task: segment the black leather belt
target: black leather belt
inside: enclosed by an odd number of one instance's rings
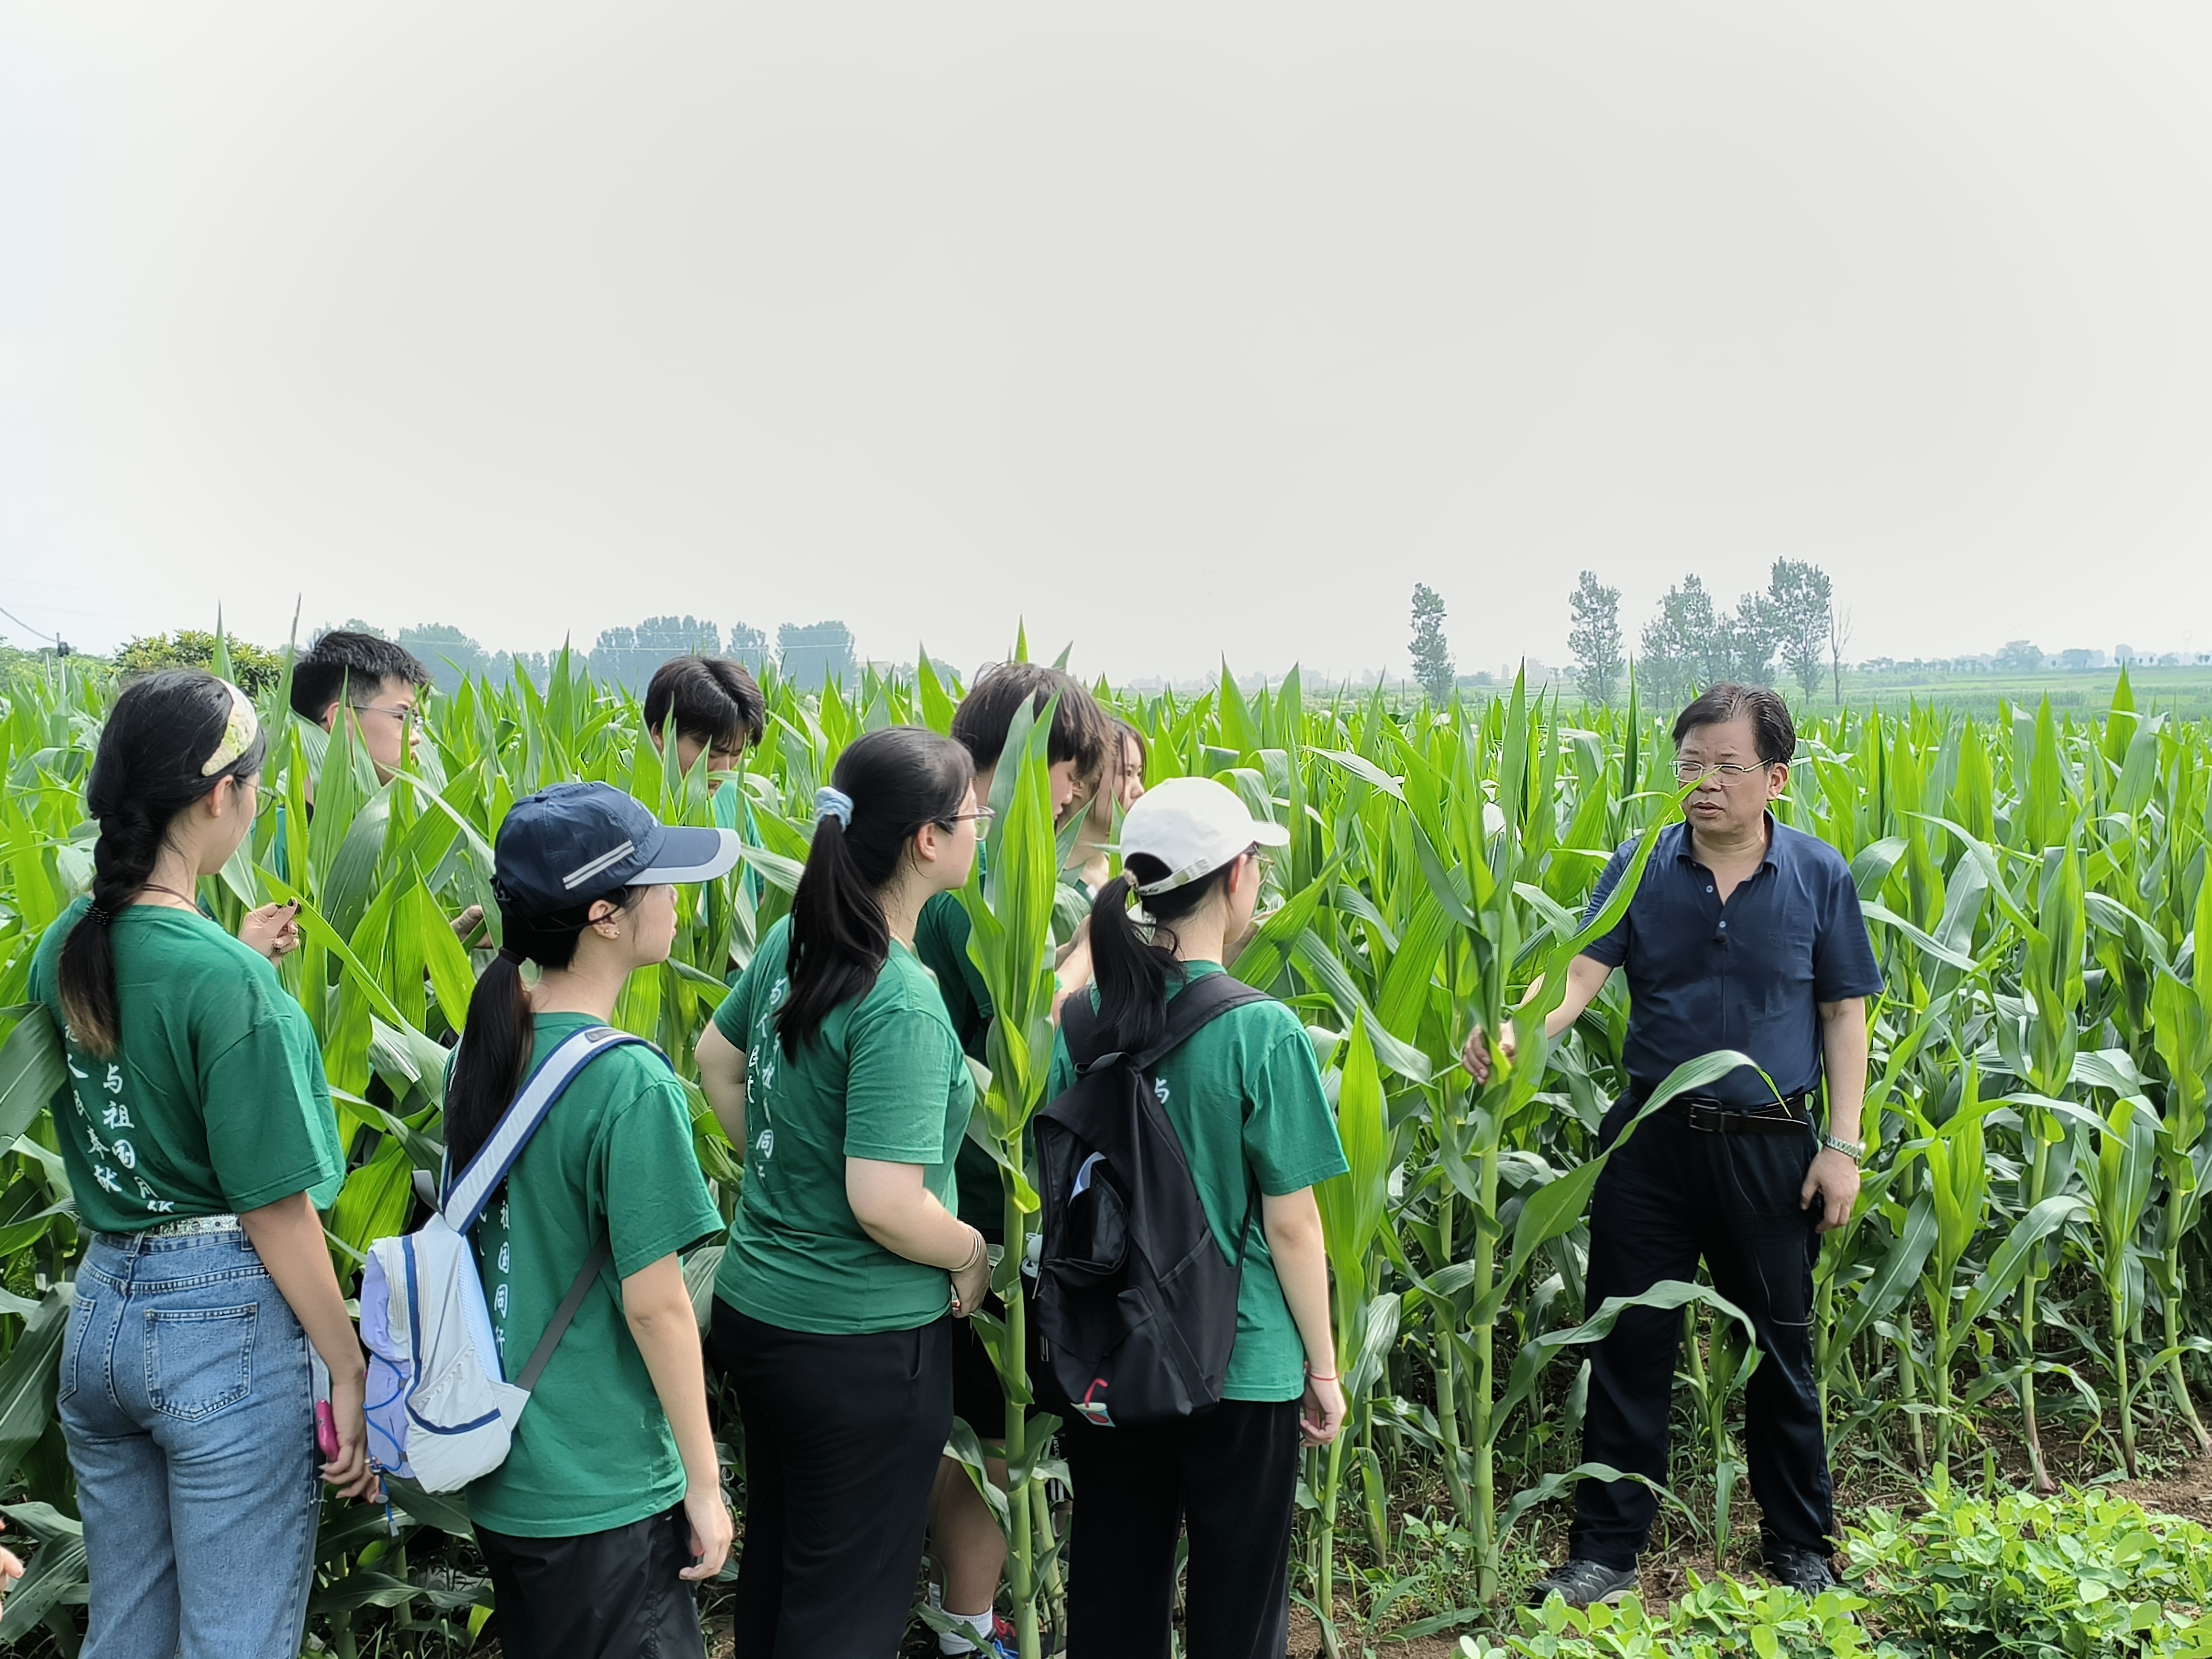
[[[1660,1114],[1686,1123],[1689,1127],[1701,1132],[1748,1133],[1802,1133],[1810,1129],[1809,1095],[1792,1096],[1777,1105],[1754,1109],[1729,1106],[1710,1098],[1680,1096],[1660,1108]]]

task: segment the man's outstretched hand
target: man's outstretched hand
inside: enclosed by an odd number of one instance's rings
[[[1462,1063],[1478,1086],[1486,1085],[1492,1071],[1491,1050],[1486,1030],[1477,1024],[1471,1030],[1462,1052]],[[1497,1046],[1499,1053],[1509,1064],[1516,1056],[1517,1039],[1514,1026],[1509,1023],[1502,1028]]]

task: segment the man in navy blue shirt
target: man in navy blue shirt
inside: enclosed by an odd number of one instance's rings
[[[1694,1275],[1702,1257],[1718,1291],[1751,1316],[1763,1357],[1747,1386],[1747,1451],[1769,1571],[1811,1595],[1832,1583],[1832,1501],[1811,1344],[1812,1270],[1819,1232],[1844,1224],[1859,1194],[1860,1124],[1869,1055],[1865,1000],[1882,988],[1848,865],[1832,847],[1775,822],[1768,807],[1784,792],[1796,734],[1785,702],[1768,690],[1722,684],[1687,706],[1674,724],[1677,779],[1694,786],[1680,823],[1663,830],[1625,915],[1571,963],[1566,997],[1546,1024],[1554,1037],[1582,1015],[1616,968],[1626,969],[1632,1004],[1624,1057],[1631,1086],[1600,1127],[1606,1146],[1675,1066],[1717,1049],[1737,1049],[1757,1062],[1658,1109],[1607,1162],[1593,1194],[1586,1307]],[[1669,1410],[1680,1317],[1675,1311],[1632,1308],[1593,1349],[1583,1457],[1663,1483],[1668,1476]],[[1533,1587],[1537,1603],[1556,1591],[1574,1605],[1616,1601],[1632,1589],[1658,1500],[1642,1483],[1581,1481],[1568,1561]],[[1632,861],[1633,842],[1613,855],[1590,902],[1594,917]],[[1467,1045],[1467,1066],[1481,1081],[1490,1071],[1489,1047],[1478,1030]],[[1825,1076],[1827,1132],[1812,1108]]]

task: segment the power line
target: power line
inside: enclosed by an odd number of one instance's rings
[[[19,617],[3,607],[0,607],[0,616],[4,616],[37,637],[58,646],[63,642],[56,636],[46,634],[33,627]]]

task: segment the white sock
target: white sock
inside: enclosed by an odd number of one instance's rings
[[[945,1656],[963,1655],[976,1651],[990,1636],[994,1627],[994,1615],[992,1610],[987,1609],[981,1613],[965,1615],[947,1612],[947,1616],[972,1632],[972,1638],[952,1632],[941,1632],[939,1636],[939,1652]]]

